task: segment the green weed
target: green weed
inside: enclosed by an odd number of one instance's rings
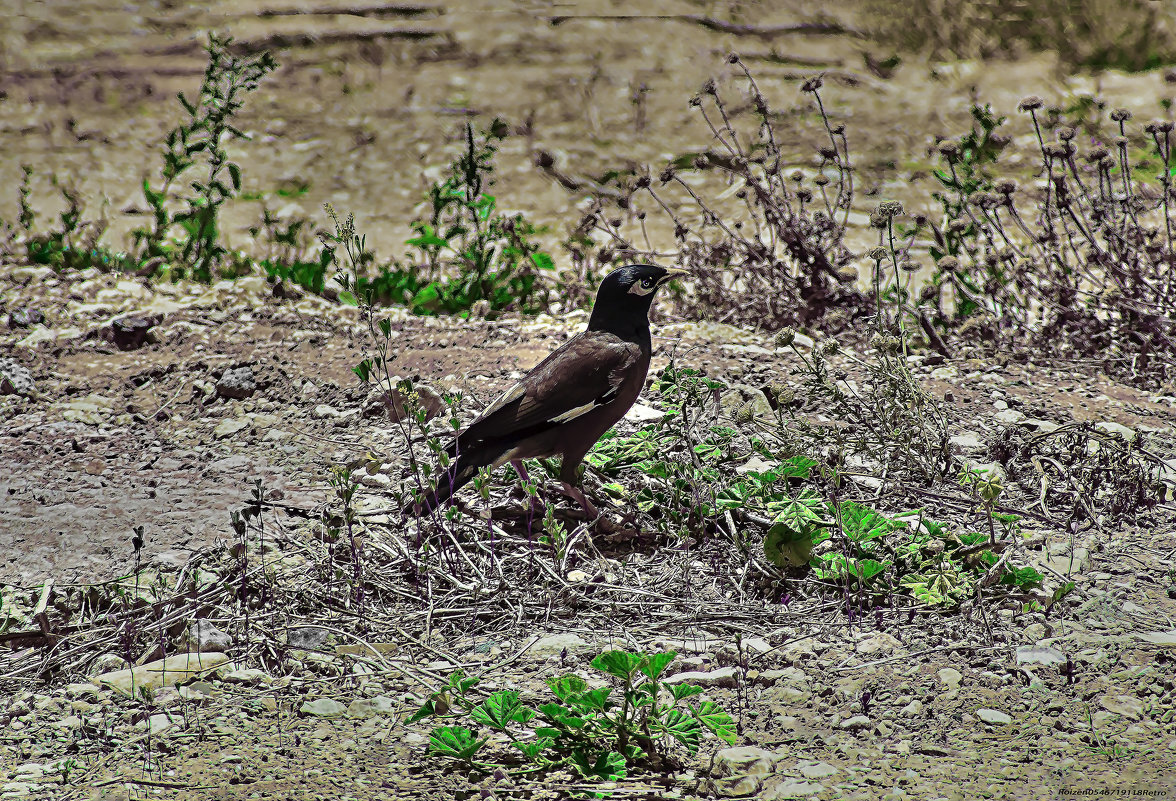
[[[478,701],[471,694],[480,680],[455,670],[444,690],[431,696],[407,722],[431,718],[459,720],[470,725],[440,725],[430,732],[429,753],[461,762],[468,768],[489,772],[498,768],[522,766],[522,772],[543,771],[559,767],[571,769],[586,780],[611,781],[624,778],[634,765],[661,766],[680,748],[689,754],[696,754],[707,731],[731,745],[735,740],[734,720],[713,701],[691,701],[703,693],[702,687],[681,683],[665,684],[664,672],[677,655],[674,651],[650,654],[613,650],[597,656],[590,665],[619,686],[594,687],[574,673],[545,680],[555,700],[533,707],[525,704],[516,690],[499,690]],[[483,734],[486,730],[505,738],[516,752],[512,757],[482,758],[491,737]]]
[[[155,188],[148,179],[143,182],[143,194],[152,211],[152,225],[134,230],[138,261],[161,259],[159,270],[173,278],[190,277],[209,283],[228,253],[220,238],[219,215],[222,205],[241,191],[241,167],[229,158],[228,143],[249,138],[234,125],[234,118],[243,106],[246,98],[278,64],[268,52],[245,59],[231,54],[232,39],[211,34],[207,46],[208,62],[197,97],[190,101],[182,92],[177,96],[188,118],[166,134],[162,154],[161,183]],[[186,191],[175,194],[183,179],[187,179]]]

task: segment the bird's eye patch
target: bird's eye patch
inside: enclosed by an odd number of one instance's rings
[[[648,277],[642,280],[642,285],[647,288],[653,286],[653,279]]]

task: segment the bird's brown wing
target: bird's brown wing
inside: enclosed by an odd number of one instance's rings
[[[597,331],[586,331],[577,335],[547,357],[519,382],[490,405],[458,438],[463,449],[508,439],[530,436],[572,420],[615,399],[629,370],[638,365],[642,357],[640,346],[609,333]]]

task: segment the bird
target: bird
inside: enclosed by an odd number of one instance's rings
[[[586,329],[554,351],[491,404],[448,445],[449,466],[435,476],[433,489],[404,507],[404,513],[416,516],[437,509],[484,468],[496,469],[509,461],[524,482],[529,480],[522,459],[562,456],[559,478],[564,494],[579,504],[589,519],[599,519],[599,512],[578,486],[577,468],[593,445],[628,412],[643,388],[653,351],[648,315],[658,288],[689,271],[650,264],[627,264],[608,273],[599,286]]]

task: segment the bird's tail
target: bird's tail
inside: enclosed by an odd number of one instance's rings
[[[435,477],[433,489],[427,492],[422,499],[412,501],[403,508],[404,514],[415,516],[428,513],[440,507],[458,490],[473,479],[483,467],[492,466],[496,462],[494,453],[479,448],[463,453],[451,462],[449,467],[441,472]]]

